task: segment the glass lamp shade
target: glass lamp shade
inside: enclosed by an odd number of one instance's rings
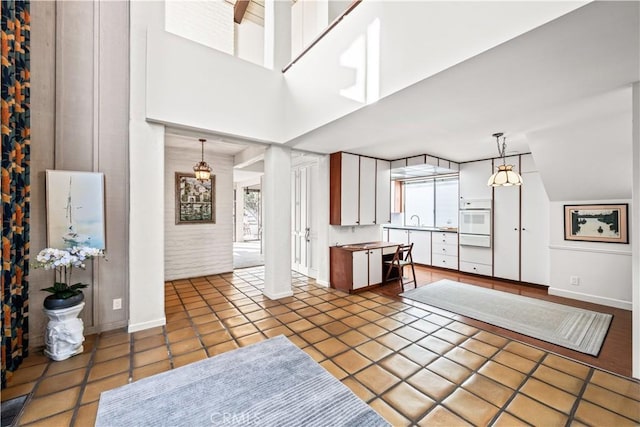
[[[203,182],[209,179],[210,179],[211,173],[211,168],[206,162],[202,161],[200,162],[194,166],[194,170],[195,176],[197,180]]]
[[[517,186],[522,185],[523,181],[520,175],[512,170],[514,166],[510,165],[498,165],[498,171],[491,176],[488,181],[488,186],[496,187],[499,186]]]

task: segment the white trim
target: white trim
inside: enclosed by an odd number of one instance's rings
[[[327,288],[330,287],[329,284],[329,282],[322,280],[316,279],[316,284],[320,286],[327,287]]]
[[[577,247],[571,246],[553,245],[549,245],[550,250],[562,250],[569,251],[586,252],[607,254],[627,256],[631,256],[633,252],[629,251],[614,250],[597,248]]]
[[[548,294],[551,295],[559,296],[592,303],[628,310],[632,310],[632,302],[588,294],[570,291],[562,289],[549,287],[548,290]]]
[[[154,327],[166,325],[166,317],[162,317],[162,318],[135,324],[129,324],[127,332],[131,333],[152,328]]]
[[[288,297],[293,296],[293,292],[294,291],[290,290],[276,294],[271,294],[265,290],[263,293],[263,295],[272,300],[275,300]]]

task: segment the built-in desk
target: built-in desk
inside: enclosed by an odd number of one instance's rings
[[[386,242],[367,242],[362,243],[334,246],[330,247],[330,281],[331,287],[347,292],[352,292],[382,283],[386,274],[383,261],[392,259],[395,252],[400,243]]]

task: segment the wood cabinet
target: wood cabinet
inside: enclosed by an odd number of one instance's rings
[[[391,187],[389,162],[373,158],[340,152],[331,154],[330,161],[330,224],[347,226],[377,224],[390,222],[390,199]]]
[[[397,245],[382,242],[359,245],[350,245],[330,247],[330,281],[332,287],[347,292],[353,291],[382,283],[384,278],[383,273],[383,259],[391,259],[396,249]]]

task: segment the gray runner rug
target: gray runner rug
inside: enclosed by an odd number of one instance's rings
[[[95,426],[210,426],[214,425],[273,426],[388,426],[385,420],[340,382],[284,336],[279,336],[268,340],[137,381],[101,394]]]
[[[513,331],[584,353],[597,356],[607,333],[613,315],[592,311],[513,294],[447,280],[440,281],[402,293],[402,297],[440,308]]]

